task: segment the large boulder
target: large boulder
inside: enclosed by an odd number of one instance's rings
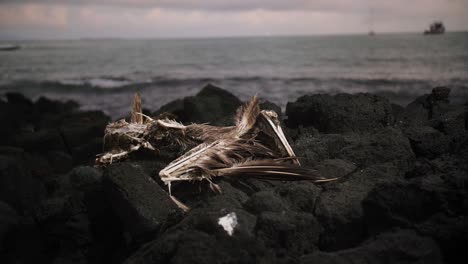
[[[100,111],[90,111],[86,112],[82,112],[71,114],[63,118],[59,125],[60,132],[67,147],[74,159],[75,163],[80,163],[88,161],[93,161],[96,154],[102,152],[102,139],[104,135],[104,130],[109,121],[109,117]]]
[[[376,128],[382,128],[393,124],[394,120],[392,112],[392,107],[387,99],[376,95],[366,94],[338,94],[334,96],[323,94],[306,95],[299,98],[296,102],[288,103],[286,108],[287,122],[288,126],[294,127],[301,126],[312,126],[316,128],[321,132],[328,133],[361,132],[374,130]]]
[[[317,220],[312,214],[308,213],[288,211],[281,212],[265,212],[260,215],[257,221],[256,229],[257,239],[264,241],[265,245],[273,250],[278,258],[281,258],[285,256],[292,256],[296,257],[313,252],[317,247],[321,229],[320,223]]]
[[[466,215],[460,216],[450,216],[440,213],[435,215],[425,222],[418,225],[417,230],[420,234],[432,237],[438,244],[442,251],[446,263],[459,263],[461,259],[465,259],[468,257],[468,253],[465,249],[465,247],[468,243],[468,218]]]
[[[410,139],[414,151],[419,156],[432,159],[442,154],[452,152],[457,152],[468,139],[466,111],[466,106],[454,105],[450,105],[448,96],[451,89],[444,87],[437,87],[433,89],[431,94],[421,96],[411,103],[402,111],[397,116],[397,125],[401,127],[405,135]]]
[[[0,199],[11,205],[20,214],[24,214],[33,209],[44,195],[44,185],[36,178],[32,175],[30,171],[25,165],[26,162],[23,155],[16,157],[0,155]]]
[[[373,189],[378,185],[382,183],[399,181],[400,177],[398,168],[390,163],[384,163],[379,165],[375,165],[358,171],[338,181],[328,183],[322,186],[324,189],[317,200],[314,213],[323,227],[323,231],[320,238],[320,248],[327,251],[343,249],[355,246],[368,237],[365,228],[364,209],[363,211],[362,203]]]
[[[6,252],[3,252],[4,248],[3,246],[5,238],[12,229],[17,225],[18,225],[19,219],[19,218],[15,210],[9,206],[9,205],[2,201],[0,201],[0,254],[4,254]]]
[[[201,263],[271,263],[271,258],[262,242],[254,237],[254,229],[256,225],[256,217],[240,209],[224,209],[196,208],[189,212],[183,221],[169,229],[155,240],[145,245],[136,251],[125,263]],[[234,225],[227,225],[232,227],[232,232],[230,233],[220,223],[221,218],[228,217],[235,217]]]
[[[419,223],[427,219],[434,214],[441,210],[441,202],[434,191],[426,190],[416,184],[390,183],[384,183],[374,188],[362,202],[362,206],[364,211],[365,225],[368,233],[373,234],[378,233],[396,226],[407,228],[411,228],[414,223]]]
[[[448,111],[452,109],[449,104],[449,99],[450,89],[446,87],[437,87],[433,89],[431,94],[426,94],[419,97],[412,102],[406,106],[404,110],[399,112],[399,115],[396,116],[396,123],[402,126],[413,126],[426,125],[430,119],[436,119]]]
[[[373,263],[438,263],[444,263],[441,254],[440,250],[436,243],[430,238],[424,237],[411,230],[398,230],[395,232],[391,232],[380,235],[373,239],[367,241],[358,247],[335,252],[327,252],[317,251],[311,254],[302,257],[300,261],[301,264],[317,263],[330,264]]]
[[[429,126],[413,126],[405,129],[405,133],[410,141],[413,150],[416,155],[428,158],[434,158],[450,150],[450,138],[441,132]]]
[[[372,133],[359,134],[349,133],[345,135],[333,134],[322,134],[311,136],[310,134],[300,135],[296,141],[292,143],[297,155],[302,158],[303,164],[309,166],[313,166],[325,160],[336,159],[353,162],[358,167],[362,168],[378,164],[390,162],[396,165],[403,174],[413,169],[415,157],[408,140],[400,130],[392,128],[385,128],[377,130]]]
[[[171,220],[178,215],[180,210],[170,198],[168,194],[148,175],[147,175],[139,165],[128,162],[113,164],[105,168],[103,184],[104,190],[108,199],[115,211],[119,216],[124,225],[126,230],[135,238],[148,235],[162,230]]]
[[[216,125],[229,125],[233,123],[233,117],[237,109],[242,103],[236,96],[220,88],[210,84],[207,84],[200,92],[194,96],[188,97],[174,101],[161,107],[155,114],[160,114],[167,112],[175,115],[176,119],[184,123],[208,123]]]
[[[274,260],[262,244],[255,239],[251,237],[243,235],[235,236],[237,235],[230,236],[225,233],[214,236],[198,230],[177,230],[163,234],[157,239],[143,246],[124,262],[128,264],[172,263],[176,264],[191,263],[195,264],[220,263],[232,264],[237,263],[273,263]]]

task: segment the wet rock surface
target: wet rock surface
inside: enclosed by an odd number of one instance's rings
[[[92,168],[95,155],[101,152],[103,132],[109,118],[99,111],[81,111],[75,102],[56,102],[42,97],[34,102],[20,94],[9,93],[0,102],[0,122],[11,124],[0,131],[0,263],[363,263],[456,263],[468,257],[464,248],[468,241],[468,116],[466,106],[451,105],[448,99],[450,88],[436,87],[431,93],[416,99],[407,106],[392,105],[383,97],[367,94],[309,95],[288,104],[283,128],[302,164],[328,177],[340,177],[337,181],[321,184],[299,181],[272,181],[258,178],[242,179],[215,179],[224,193],[214,194],[205,182],[172,184],[172,193],[193,209],[186,214],[174,205],[158,175],[159,171],[181,153],[170,148],[162,149],[159,157],[139,157],[102,168]],[[181,99],[162,107],[155,114],[166,112],[184,122],[207,122],[220,125],[232,124],[232,117],[241,102],[233,95],[210,84],[195,96]],[[261,108],[280,111],[276,105],[264,101]]]

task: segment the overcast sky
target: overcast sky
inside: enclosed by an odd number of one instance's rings
[[[372,29],[377,32],[421,32],[434,20],[443,20],[449,31],[468,30],[468,0],[284,0],[120,0],[0,0],[0,39],[74,38],[107,38],[111,37],[136,38],[247,36],[336,34],[365,33]]]

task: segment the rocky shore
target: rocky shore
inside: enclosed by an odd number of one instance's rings
[[[169,147],[162,149],[159,157],[142,157],[101,168],[93,168],[94,156],[102,151],[103,131],[110,118],[99,111],[81,111],[75,102],[59,102],[41,98],[34,102],[17,93],[5,94],[0,104],[0,263],[310,263],[457,263],[468,258],[465,248],[468,243],[468,122],[467,105],[451,105],[448,99],[450,89],[439,86],[406,106],[391,104],[386,98],[370,94],[307,95],[289,103],[282,117],[284,130],[304,166],[312,167],[328,177],[348,175],[335,182],[317,185],[304,181],[272,181],[260,179],[220,179],[216,181],[224,191],[221,195],[211,192],[205,183],[184,183],[174,186],[173,193],[193,209],[187,213],[182,212],[170,201],[166,188],[158,178],[158,171],[180,154]],[[156,116],[166,112],[183,122],[207,122],[218,125],[228,125],[241,101],[232,94],[209,84],[196,95],[174,101],[155,111],[146,110],[147,114]],[[232,235],[220,223],[220,218],[236,215]],[[261,107],[280,112],[280,107],[265,101]]]

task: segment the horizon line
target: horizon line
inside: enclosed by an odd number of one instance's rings
[[[272,35],[268,34],[242,35],[213,36],[176,36],[154,37],[127,37],[123,36],[113,37],[89,37],[85,36],[66,38],[56,38],[52,37],[38,38],[8,37],[4,38],[0,36],[0,41],[4,42],[13,41],[37,41],[56,40],[61,41],[84,40],[182,40],[209,39],[219,39],[242,38],[260,38],[293,37],[310,37],[333,36],[364,36],[369,34],[369,32],[351,32],[347,33],[332,33],[310,34],[280,34]],[[382,32],[374,31],[375,36],[384,35],[413,34],[419,34],[423,35],[423,32],[415,31],[386,31]],[[455,30],[451,31],[446,31],[446,34],[455,33],[468,33],[468,30]]]

